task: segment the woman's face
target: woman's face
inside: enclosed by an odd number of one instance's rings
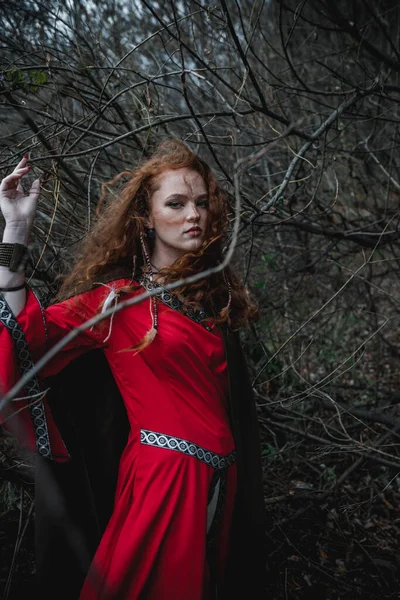
[[[209,201],[205,182],[199,172],[186,168],[175,170],[166,170],[155,179],[156,188],[150,200],[150,212],[148,225],[155,230],[154,246],[152,261],[158,268],[169,265],[185,253],[199,249],[204,239],[207,222]]]

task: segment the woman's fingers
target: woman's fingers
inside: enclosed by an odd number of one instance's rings
[[[40,179],[36,179],[32,184],[32,185],[29,192],[29,196],[33,198],[36,196],[39,196],[40,192],[40,183],[41,183]]]
[[[0,187],[0,191],[4,192],[10,190],[15,189],[21,176],[20,175],[16,176],[12,174],[3,179],[1,182]]]
[[[3,192],[16,187],[16,183],[18,179],[18,177],[14,176],[12,174],[2,179],[0,186],[0,191],[2,191]]]
[[[24,167],[18,167],[9,175],[12,176],[16,176],[20,177],[26,173],[31,169],[31,166],[26,166]]]
[[[5,191],[9,189],[15,189],[16,186],[21,177],[29,171],[31,167],[27,166],[29,167],[19,168],[17,167],[12,173],[4,178],[1,182],[0,187],[0,191]]]
[[[19,174],[19,175],[23,174],[31,169],[31,168],[32,167],[27,165],[28,157],[26,154],[16,166],[13,172],[9,175],[15,175]]]
[[[17,169],[25,166],[28,160],[28,155],[24,155],[23,157],[16,167],[15,170],[17,170]]]

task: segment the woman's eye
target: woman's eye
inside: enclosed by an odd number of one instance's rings
[[[183,206],[183,203],[179,201],[168,201],[167,204],[167,206],[172,208],[177,209]],[[203,200],[205,201],[201,201],[197,202],[196,206],[198,207],[207,208],[209,207],[209,201],[207,200]]]

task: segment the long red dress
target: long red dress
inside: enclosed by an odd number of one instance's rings
[[[222,580],[227,558],[237,479],[234,441],[229,421],[227,404],[228,390],[227,368],[222,335],[217,327],[209,330],[165,304],[158,302],[158,332],[153,342],[139,353],[130,349],[141,341],[151,326],[149,299],[114,314],[113,319],[80,334],[47,365],[40,375],[47,377],[56,374],[70,361],[87,350],[102,347],[124,401],[131,429],[128,441],[121,458],[113,513],[100,543],[80,595],[80,600],[110,599],[131,600],[202,600],[214,597],[215,587]],[[103,285],[74,299],[50,307],[46,310],[44,327],[37,301],[30,292],[25,309],[17,316],[35,361],[68,332],[98,313],[111,288]],[[111,284],[116,288],[129,283],[126,278]]]

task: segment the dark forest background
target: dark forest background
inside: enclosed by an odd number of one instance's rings
[[[241,202],[241,224],[234,264],[259,301],[262,318],[242,335],[257,400],[262,436],[269,553],[265,576],[271,600],[299,600],[309,598],[332,600],[400,599],[400,461],[399,208],[400,186],[400,6],[396,0],[221,0],[209,3],[192,0],[103,0],[99,3],[70,0],[47,1],[1,0],[0,177],[9,173],[23,154],[31,153],[32,178],[43,178],[39,210],[31,240],[30,285],[45,300],[56,292],[58,277],[69,265],[77,243],[93,224],[102,183],[144,158],[164,136],[178,136],[210,163],[234,202],[236,180]],[[23,597],[28,592],[35,566],[32,549],[34,514],[31,462],[21,458],[11,438],[0,438],[0,596],[3,600]]]

